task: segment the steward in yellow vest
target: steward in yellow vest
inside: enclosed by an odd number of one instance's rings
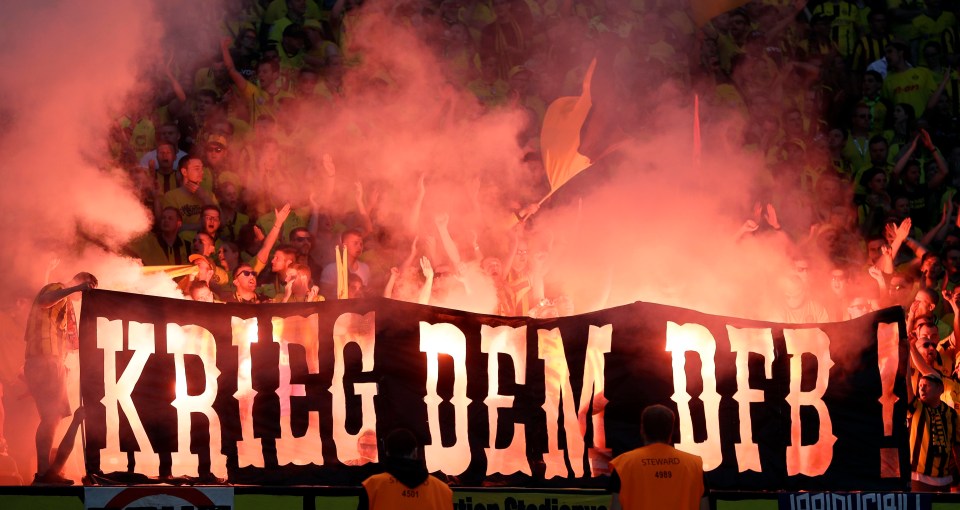
[[[418,455],[419,445],[414,435],[407,429],[399,429],[390,433],[385,439],[386,457],[383,466],[386,472],[371,476],[363,482],[364,490],[361,494],[357,510],[392,510],[396,509],[449,510],[453,505],[453,494],[451,489],[442,481],[428,473],[423,461]]]

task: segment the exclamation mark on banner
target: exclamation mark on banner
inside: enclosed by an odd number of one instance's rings
[[[877,327],[878,365],[881,379],[882,393],[878,400],[882,406],[882,415],[884,430],[884,438],[892,436],[893,432],[894,404],[899,399],[894,393],[894,387],[896,380],[899,361],[899,323],[879,323]],[[880,448],[881,478],[896,478],[900,476],[899,453],[897,448]]]

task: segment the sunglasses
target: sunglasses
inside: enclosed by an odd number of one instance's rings
[[[926,349],[931,349],[936,347],[936,344],[931,342],[927,342],[922,344],[922,347]]]
[[[309,236],[297,236],[293,238],[293,241],[297,242],[301,242],[310,241],[312,238]]]
[[[237,273],[237,276],[255,276],[256,274],[254,271],[250,270],[244,270]]]
[[[217,146],[213,146],[211,147],[207,147],[207,151],[210,152],[221,153],[225,151],[226,149],[222,147]]]

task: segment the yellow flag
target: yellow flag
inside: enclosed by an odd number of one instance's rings
[[[349,287],[348,280],[349,275],[347,253],[345,245],[341,253],[340,245],[335,247],[336,253],[337,281],[337,299],[347,299]]]
[[[579,152],[580,141],[580,132],[592,106],[590,86],[596,63],[595,58],[591,63],[584,78],[582,92],[579,97],[561,97],[552,102],[545,113],[541,134],[541,147],[543,163],[551,188],[551,194],[573,177],[591,165],[590,159]]]
[[[702,27],[708,23],[711,19],[725,12],[729,11],[746,4],[749,0],[691,0],[690,4],[692,15],[692,19],[697,27]]]
[[[186,265],[171,265],[143,266],[141,269],[142,274],[146,275],[158,273],[162,272],[171,278],[177,278],[183,276],[194,274],[197,274],[199,270],[198,266],[191,264]]]

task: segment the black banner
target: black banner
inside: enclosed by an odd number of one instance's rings
[[[192,475],[208,458],[215,473],[227,474],[234,483],[354,485],[375,469],[373,444],[396,427],[408,427],[420,438],[427,467],[455,484],[572,487],[604,487],[610,458],[640,445],[640,413],[647,405],[666,404],[678,412],[675,446],[703,457],[709,486],[721,490],[902,490],[909,484],[904,373],[907,359],[902,310],[889,308],[850,322],[809,325],[784,325],[713,316],[657,304],[638,303],[576,316],[545,320],[486,316],[383,299],[347,300],[307,304],[210,304],[96,290],[84,295],[81,322],[81,394],[87,410],[85,447],[88,470],[125,471],[154,475],[162,457],[172,462],[174,474]]]

